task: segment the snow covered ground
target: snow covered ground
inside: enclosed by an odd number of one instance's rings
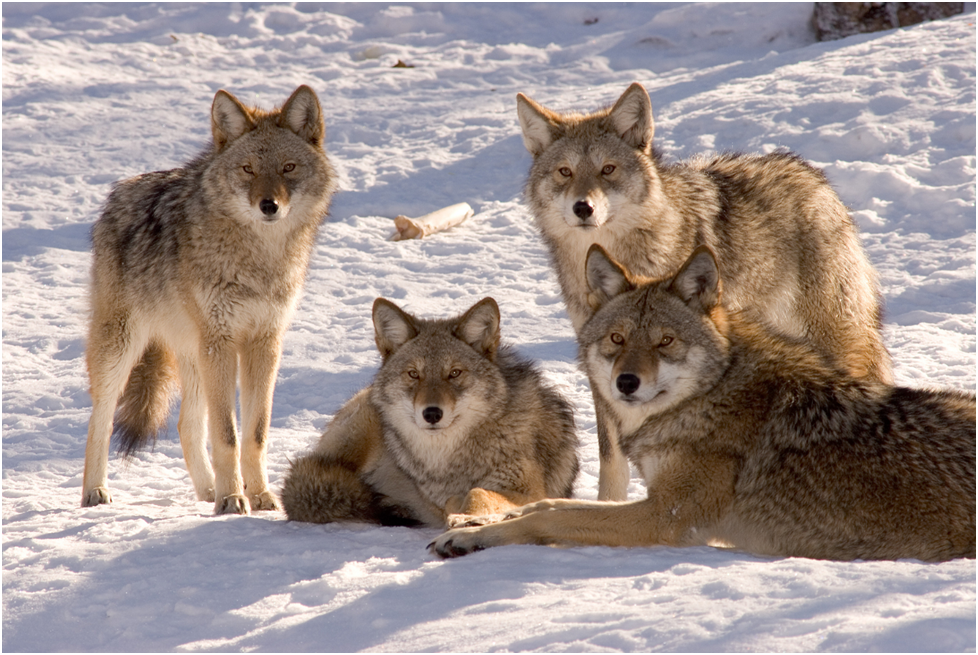
[[[209,504],[195,502],[172,421],[169,435],[126,467],[114,458],[109,466],[114,505],[79,508],[89,398],[83,358],[90,227],[113,180],[180,165],[209,139],[208,110],[215,91],[225,87],[249,103],[280,104],[300,82],[316,88],[327,114],[328,149],[342,182],[314,255],[305,295],[288,334],[275,399],[269,467],[273,486],[280,486],[290,458],[307,451],[337,407],[370,379],[378,363],[369,316],[372,299],[385,296],[420,314],[446,317],[491,294],[502,306],[504,336],[537,361],[574,404],[583,443],[577,496],[595,498],[598,465],[593,408],[554,276],[520,195],[530,158],[523,147],[514,111],[517,91],[557,109],[592,109],[612,103],[632,80],[649,88],[656,116],[656,145],[671,160],[710,150],[768,151],[786,146],[822,166],[855,217],[881,280],[887,306],[885,333],[899,383],[975,389],[975,13],[915,27],[818,44],[809,28],[810,4],[759,4],[165,5],[3,3],[3,479],[3,650],[8,651],[266,650],[271,651],[473,651],[554,650],[975,651],[976,562],[840,562],[756,557],[711,549],[500,548],[441,562],[424,550],[437,531],[289,523],[281,513],[214,518]],[[464,200],[477,211],[466,224],[422,241],[386,242],[396,214],[417,215]],[[398,58],[415,68],[391,68]]]

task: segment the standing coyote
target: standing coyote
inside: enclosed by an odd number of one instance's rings
[[[855,377],[891,382],[890,361],[880,334],[880,304],[876,275],[862,249],[852,219],[822,173],[792,154],[718,155],[665,166],[652,150],[653,122],[649,95],[639,83],[632,84],[612,108],[587,115],[554,113],[519,93],[517,107],[525,145],[534,158],[525,190],[526,199],[549,250],[569,316],[578,335],[593,311],[584,274],[585,255],[592,244],[601,244],[629,273],[660,278],[675,273],[697,245],[706,244],[716,253],[725,284],[727,309],[744,311],[783,335],[806,339]],[[619,436],[607,418],[608,408],[599,395],[594,393],[600,456],[599,499],[625,500],[630,469],[619,448]]]
[[[501,544],[538,544],[648,546],[722,545],[758,554],[846,560],[915,558],[930,561],[976,556],[976,404],[973,392],[909,390],[851,376],[805,342],[774,334],[747,312],[728,313],[720,303],[720,275],[712,252],[702,245],[673,279],[656,283],[633,279],[596,244],[587,257],[586,274],[597,312],[581,330],[580,357],[621,436],[621,447],[645,477],[648,498],[630,503],[563,500],[545,500],[511,512],[509,521],[448,531],[431,546],[446,558]]]
[[[86,354],[93,404],[87,439],[82,506],[112,502],[107,486],[108,453],[113,424],[121,439],[120,450],[127,457],[158,433],[168,418],[171,396],[178,382],[183,391],[178,430],[188,470],[199,500],[215,501],[215,513],[247,514],[250,509],[277,509],[277,500],[268,488],[265,460],[274,385],[281,353],[282,339],[296,305],[319,227],[335,188],[335,176],[324,150],[324,123],[317,95],[307,86],[298,87],[281,109],[268,112],[246,107],[224,90],[216,92],[211,113],[213,144],[183,168],[145,174],[121,182],[111,191],[102,216],[93,227],[92,313]],[[240,375],[244,443],[239,443],[235,414],[235,389]],[[208,457],[205,436],[210,435],[213,469]]]
[[[570,496],[578,469],[577,440],[571,406],[552,389],[544,385],[537,370],[507,346],[499,346],[501,317],[494,299],[484,298],[460,317],[441,321],[415,318],[381,297],[372,306],[376,340],[383,362],[371,386],[358,394],[337,413],[312,454],[294,461],[281,494],[289,519],[319,523],[348,520],[404,525],[423,524],[439,528],[456,523],[462,516],[500,513],[538,499]]]

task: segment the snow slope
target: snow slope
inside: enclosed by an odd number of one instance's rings
[[[319,239],[303,300],[288,334],[275,398],[269,466],[273,486],[280,486],[289,458],[309,450],[325,422],[355,390],[367,384],[378,364],[369,317],[372,299],[385,296],[420,314],[446,317],[491,294],[502,306],[504,336],[537,361],[575,406],[583,444],[577,496],[596,497],[597,453],[593,407],[554,277],[520,194],[530,159],[519,136],[514,97],[520,91],[553,108],[590,110],[613,102],[632,80],[647,85],[656,111],[656,145],[671,160],[710,150],[768,151],[786,146],[822,166],[858,222],[888,305],[885,332],[899,383],[975,389],[975,13],[917,27],[817,44],[809,28],[810,4],[463,4],[459,5],[3,4],[3,464],[3,650],[8,651],[266,650],[271,651],[570,650],[975,651],[975,561],[842,563],[757,557],[711,549],[499,548],[443,563],[424,550],[437,531],[290,523],[279,513],[217,518],[194,498],[172,422],[169,435],[130,464],[110,463],[111,507],[78,508],[89,402],[83,356],[90,229],[112,181],[142,172],[179,166],[209,139],[208,110],[215,90],[226,88],[248,103],[280,104],[300,82],[318,90],[327,116],[328,149],[341,175],[341,189]],[[464,200],[477,212],[466,224],[422,241],[387,242],[395,214],[417,215]],[[398,58],[416,67],[393,70]],[[644,494],[636,479],[630,496]]]

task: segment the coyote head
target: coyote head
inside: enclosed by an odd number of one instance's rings
[[[535,157],[527,186],[527,197],[543,229],[595,229],[632,212],[649,197],[656,179],[651,147],[654,128],[650,98],[642,85],[636,83],[631,85],[611,108],[589,114],[561,114],[545,108],[522,94],[517,94],[517,111],[526,148]]]
[[[641,423],[647,416],[664,411],[709,388],[725,366],[729,343],[724,334],[725,313],[719,303],[721,285],[716,261],[711,251],[704,246],[695,250],[680,271],[670,279],[655,281],[632,278],[597,245],[593,245],[588,253],[586,271],[592,305],[597,311],[581,332],[581,358],[591,380],[599,392],[616,407],[619,414],[631,416],[631,421]]]

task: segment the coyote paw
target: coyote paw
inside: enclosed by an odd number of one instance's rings
[[[213,485],[204,489],[198,489],[196,492],[197,500],[204,502],[214,502],[216,498],[215,491]]]
[[[81,507],[92,507],[103,504],[108,504],[112,502],[111,495],[108,488],[99,486],[84,492]]]
[[[477,542],[478,527],[468,529],[457,529],[446,532],[427,546],[429,551],[444,559],[458,557],[486,548]]]
[[[243,495],[233,494],[227,496],[216,502],[215,507],[215,515],[233,514],[246,515],[250,514],[248,498]]]
[[[252,511],[280,510],[281,506],[276,496],[270,491],[267,490],[259,494],[253,496],[249,495],[250,506]]]
[[[451,514],[447,516],[446,523],[449,528],[474,527],[486,525],[504,520],[509,516],[502,514],[479,515],[457,514]]]

